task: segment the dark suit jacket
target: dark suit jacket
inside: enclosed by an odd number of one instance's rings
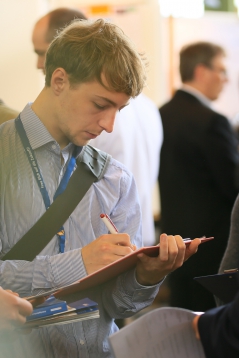
[[[239,293],[233,302],[224,306],[211,310],[207,312],[199,318],[198,324],[198,328],[200,333],[201,341],[207,358],[239,358]]]
[[[216,237],[212,241],[199,246],[199,252],[187,261],[183,270],[190,270],[192,276],[217,273],[218,267],[226,246],[229,232],[231,210],[238,191],[235,181],[235,174],[239,159],[237,147],[237,138],[228,121],[224,116],[203,105],[195,96],[178,89],[171,101],[160,108],[164,132],[164,141],[161,152],[159,180],[161,200],[161,210],[162,230],[168,234],[178,234],[185,238],[188,237],[193,238],[205,235]]]

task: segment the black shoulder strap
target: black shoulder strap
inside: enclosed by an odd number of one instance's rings
[[[70,179],[64,192],[56,198],[49,208],[34,225],[14,246],[1,260],[21,260],[32,261],[44,248],[59,230],[59,229],[65,222],[93,183],[101,179],[106,171],[111,156],[90,146],[85,146],[77,159],[77,167]]]

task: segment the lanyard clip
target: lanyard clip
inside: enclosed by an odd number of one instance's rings
[[[58,233],[57,234],[59,238],[59,247],[60,253],[64,253],[65,245],[65,232],[64,227],[61,227]]]
[[[63,236],[65,233],[64,229],[60,230],[57,234],[59,236]]]

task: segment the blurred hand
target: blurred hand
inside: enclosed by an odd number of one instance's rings
[[[196,337],[199,341],[200,340],[200,336],[198,328],[198,321],[200,317],[200,315],[196,315],[198,316],[195,316],[192,322],[193,329]]]
[[[7,331],[12,329],[17,326],[24,324],[26,320],[26,316],[30,315],[33,309],[30,303],[24,299],[20,298],[18,294],[13,292],[9,290],[3,290],[0,286],[0,331]]]

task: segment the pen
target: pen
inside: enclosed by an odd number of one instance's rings
[[[207,241],[214,239],[214,237],[206,237],[204,236],[200,238],[201,242],[201,243]],[[193,242],[193,240],[189,238],[185,238],[183,239],[184,243],[189,244],[192,240]]]
[[[100,214],[100,217],[108,229],[111,234],[117,234],[118,232],[118,230],[110,218],[107,214],[102,214],[104,213]]]

